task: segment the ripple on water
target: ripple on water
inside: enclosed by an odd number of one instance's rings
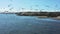
[[[6,14],[8,15],[4,14],[0,14],[0,34],[59,34],[60,32],[60,22],[57,20],[55,20],[48,18],[43,19],[45,18],[38,18],[30,16],[17,16],[14,14]]]

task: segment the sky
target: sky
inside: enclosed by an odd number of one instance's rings
[[[25,10],[60,10],[60,0],[0,0],[0,9],[6,9],[4,8],[11,9],[22,10],[22,9]]]

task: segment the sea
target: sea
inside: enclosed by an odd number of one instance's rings
[[[0,14],[0,34],[60,34],[60,20],[56,20],[52,18],[39,18],[35,16],[19,16],[15,14]]]

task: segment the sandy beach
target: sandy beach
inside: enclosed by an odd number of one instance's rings
[[[56,17],[54,19],[60,20],[60,16]]]
[[[56,20],[60,20],[60,16],[56,17],[52,17],[42,16],[36,16],[39,18],[52,18]]]

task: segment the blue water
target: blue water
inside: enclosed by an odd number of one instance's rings
[[[29,16],[18,16],[14,14],[0,14],[0,34],[60,34],[60,20],[55,20],[52,18],[40,18]]]

